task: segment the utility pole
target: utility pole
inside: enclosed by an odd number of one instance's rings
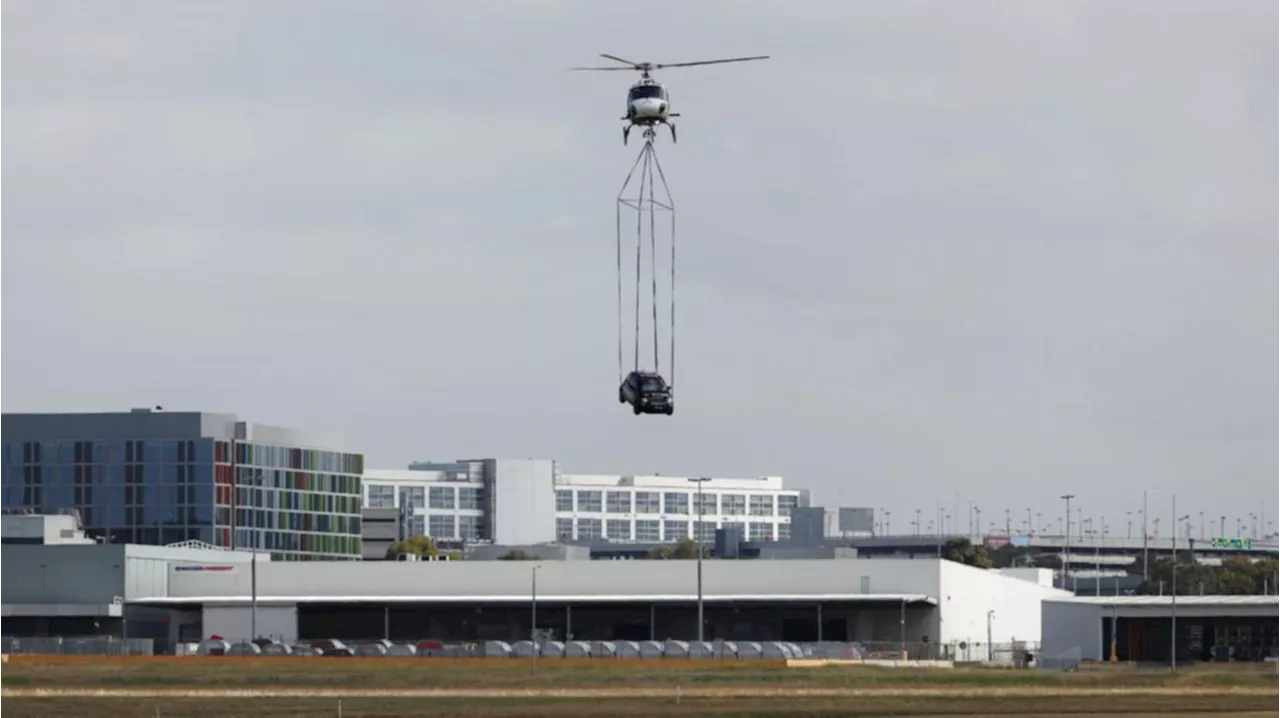
[[[1176,495],[1172,495],[1171,500],[1171,513],[1174,518],[1171,530],[1173,537],[1173,558],[1171,582],[1171,608],[1170,663],[1171,671],[1177,671],[1177,612],[1176,603],[1178,591],[1177,578],[1178,557],[1177,552],[1177,529],[1179,522],[1188,517],[1178,517],[1176,506]]]
[[[688,480],[697,484],[697,492],[696,496],[697,506],[695,530],[695,535],[697,542],[697,639],[700,643],[704,641],[704,608],[703,585],[703,542],[702,519],[703,515],[702,486],[704,482],[711,481],[709,477],[688,478]]]
[[[1070,494],[1065,494],[1060,497],[1066,502],[1064,527],[1065,531],[1065,536],[1062,557],[1062,587],[1065,591],[1067,587],[1068,563],[1070,548],[1070,532],[1071,500],[1075,496]]]
[[[1008,508],[1005,509],[1006,517],[1006,532],[1005,534],[1007,538],[1011,538],[1011,510]]]
[[[1148,559],[1147,503],[1147,491],[1144,490],[1143,495],[1142,522],[1143,550],[1142,556],[1143,574],[1144,583],[1148,579],[1149,575],[1148,568],[1149,564]]]

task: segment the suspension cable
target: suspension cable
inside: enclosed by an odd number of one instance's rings
[[[649,191],[648,202],[650,250],[651,259],[650,266],[654,362],[654,371],[660,373],[659,366],[659,338],[658,315],[656,247],[656,207],[654,203],[654,181],[653,166],[656,161],[656,154],[652,150],[652,145],[650,145],[648,173],[648,183]]]
[[[673,390],[675,382],[675,357],[676,353],[675,344],[676,309],[675,290],[676,266],[676,247],[675,206],[663,170],[655,152],[653,158],[654,164],[661,182],[666,200],[665,208],[670,216],[670,323],[669,332],[670,342],[669,385]]]
[[[618,329],[618,380],[620,384],[625,376],[624,361],[624,314],[622,248],[622,215],[621,208],[625,201],[624,194],[644,156],[643,149],[636,159],[626,177],[617,197],[616,208],[616,251],[617,291],[618,303],[617,307]]]

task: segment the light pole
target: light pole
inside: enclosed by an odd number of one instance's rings
[[[890,536],[890,524],[891,512],[886,509],[885,511],[884,532],[886,536]]]
[[[917,508],[915,511],[916,516],[915,523],[915,531],[917,538],[920,536],[921,518],[921,509]]]
[[[702,491],[702,485],[711,479],[708,477],[688,478],[688,480],[697,484],[697,492],[696,497],[697,507],[695,529],[695,533],[697,548],[697,564],[696,568],[697,582],[697,640],[701,643],[704,639],[704,608],[703,585],[703,569],[702,518],[703,514]]]
[[[1059,497],[1065,501],[1064,540],[1064,545],[1062,557],[1062,587],[1065,591],[1067,585],[1068,565],[1070,549],[1070,522],[1071,500],[1075,496],[1070,494],[1065,494]]]
[[[1201,511],[1197,513],[1199,518],[1198,524],[1199,530],[1199,539],[1203,542],[1205,538],[1205,524],[1204,513],[1205,512]]]
[[[531,640],[533,651],[535,658],[538,651],[537,636],[537,575],[540,565],[535,563],[531,568]]]
[[[1177,528],[1179,523],[1189,518],[1189,516],[1177,517],[1176,494],[1171,499],[1171,513],[1175,517],[1171,531],[1172,535],[1173,559],[1171,581],[1171,604],[1170,663],[1171,671],[1176,671],[1177,665],[1177,616],[1176,601],[1178,592],[1177,579],[1178,556],[1177,545]]]
[[[1131,540],[1132,524],[1132,511],[1126,511],[1126,540]]]
[[[987,661],[990,662],[993,660],[993,647],[992,642],[993,636],[992,625],[995,612],[993,608],[987,611]]]

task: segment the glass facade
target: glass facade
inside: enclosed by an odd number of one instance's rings
[[[279,560],[355,559],[360,557],[361,455],[236,441],[234,458],[230,441],[204,437],[189,439],[148,439],[8,442],[3,444],[3,508],[29,508],[37,512],[77,511],[86,532],[107,542],[162,545],[195,539],[221,547],[253,547],[268,550]]]

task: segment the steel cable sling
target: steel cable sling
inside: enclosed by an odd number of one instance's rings
[[[625,340],[622,250],[622,218],[621,207],[625,205],[636,210],[635,291],[633,338],[633,354],[634,370],[639,371],[641,333],[640,302],[643,280],[644,214],[648,214],[651,278],[651,314],[653,323],[654,371],[660,372],[660,330],[658,325],[657,246],[657,210],[664,209],[671,213],[670,227],[671,257],[670,277],[671,285],[670,327],[671,337],[670,353],[671,371],[669,385],[674,385],[675,327],[675,307],[674,292],[675,272],[674,207],[661,165],[654,150],[651,133],[646,133],[646,141],[627,176],[617,197],[616,214],[616,261],[618,304],[618,362],[620,383],[626,372],[624,362]],[[639,168],[637,196],[633,199],[625,195]],[[665,202],[655,197],[658,181],[662,184]]]

